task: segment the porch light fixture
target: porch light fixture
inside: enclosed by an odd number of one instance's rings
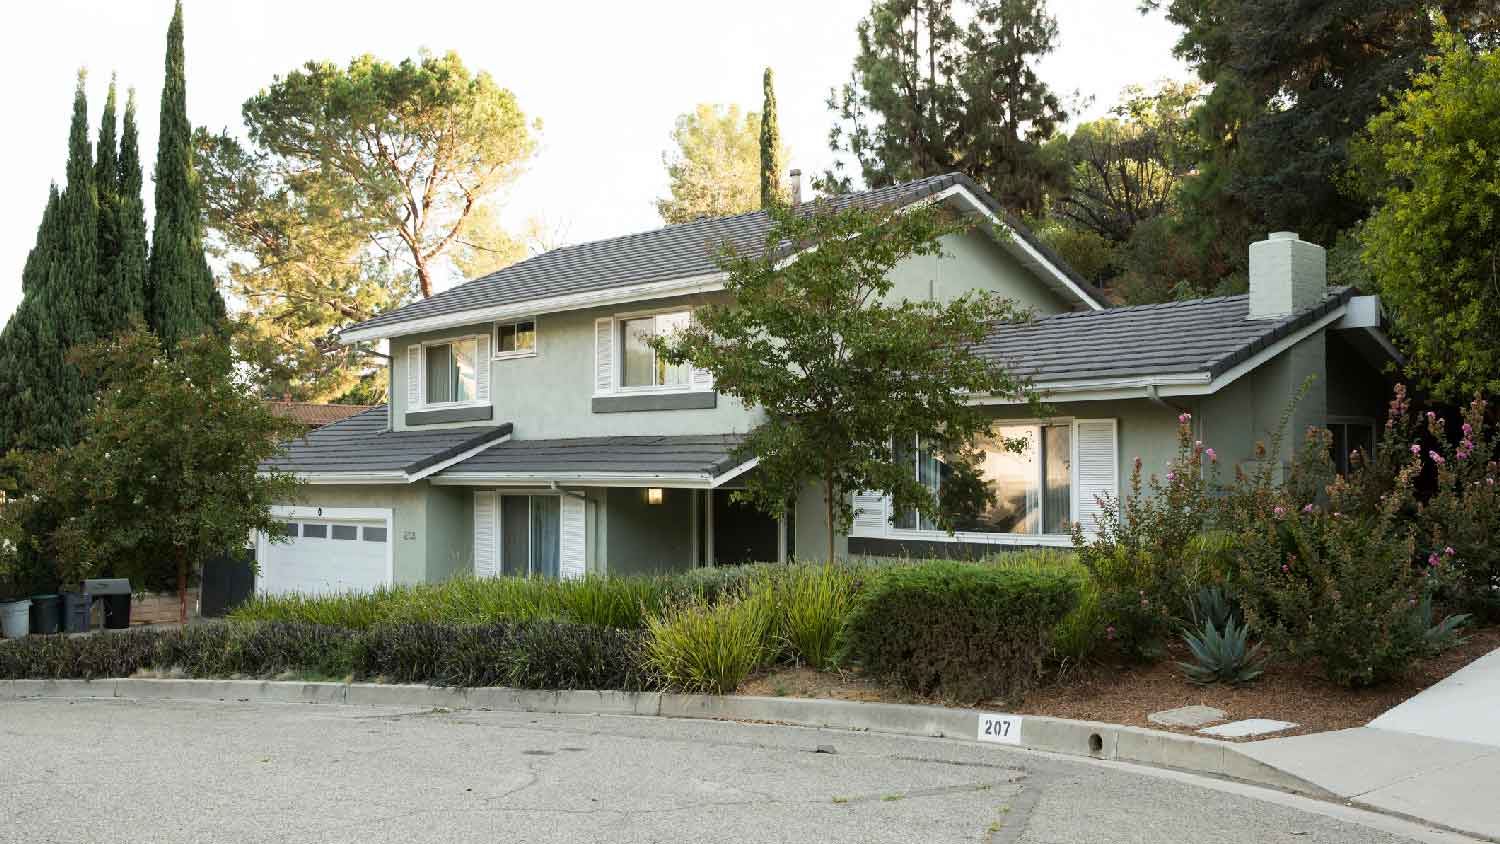
[[[651,505],[659,505],[663,503],[664,497],[664,492],[662,488],[647,488],[646,493],[647,503]]]

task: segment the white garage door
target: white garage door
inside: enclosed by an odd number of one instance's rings
[[[298,593],[309,595],[366,591],[390,583],[391,541],[388,518],[341,518],[326,510],[321,518],[300,518],[293,514],[283,515],[286,542],[271,542],[262,536],[257,547],[258,572],[256,592],[263,595]]]

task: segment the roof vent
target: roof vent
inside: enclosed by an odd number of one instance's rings
[[[1303,241],[1293,232],[1272,232],[1265,240],[1253,243],[1249,246],[1249,318],[1255,320],[1280,319],[1317,304],[1326,297],[1326,252],[1321,246]]]
[[[800,169],[793,169],[789,171],[790,205],[794,208],[799,206],[802,202],[802,174]]]

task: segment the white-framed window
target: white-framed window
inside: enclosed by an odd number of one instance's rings
[[[630,313],[598,318],[595,322],[595,372],[594,395],[601,396],[620,393],[713,391],[712,373],[683,364],[672,365],[656,353],[651,344],[652,338],[668,335],[687,328],[692,319],[690,310],[680,308],[658,312]]]
[[[479,334],[428,341],[410,346],[407,373],[408,409],[424,409],[481,405],[489,402],[490,360],[491,335]]]
[[[584,577],[588,551],[586,503],[583,497],[575,494],[522,491],[507,492],[483,490],[474,493],[474,572],[476,577],[510,576],[573,579]]]
[[[1118,496],[1118,453],[1116,420],[1052,420],[996,424],[992,434],[973,442],[974,461],[965,464],[936,452],[917,441],[896,444],[895,459],[910,466],[914,477],[948,505],[953,533],[913,510],[896,511],[887,496],[863,493],[855,495],[856,518],[850,536],[1003,544],[1068,545],[1073,524],[1082,523],[1086,533],[1095,529],[1101,498]],[[962,482],[970,491],[955,487],[954,495],[944,497],[944,485]],[[1005,447],[1008,442],[1023,445],[1018,451]]]
[[[1351,453],[1357,450],[1362,451],[1367,459],[1372,458],[1378,444],[1376,436],[1376,424],[1374,418],[1364,417],[1351,417],[1329,416],[1327,426],[1332,435],[1331,452],[1330,456],[1339,475],[1347,475],[1351,466]]]
[[[496,323],[494,331],[494,358],[499,359],[534,356],[537,352],[537,320],[533,318],[523,319]]]

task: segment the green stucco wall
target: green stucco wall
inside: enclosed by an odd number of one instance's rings
[[[930,299],[946,303],[972,290],[986,290],[1012,300],[1022,307],[1033,309],[1039,316],[1070,310],[1073,303],[1064,299],[1040,281],[987,233],[977,230],[958,235],[949,235],[942,240],[944,255],[911,258],[894,268],[887,277],[894,283],[888,299],[918,301]]]
[[[608,526],[606,559],[607,571],[612,575],[653,574],[685,570],[691,567],[692,549],[693,495],[700,492],[683,489],[663,489],[663,504],[651,505],[646,502],[646,490],[641,488],[608,488],[605,496],[606,504],[605,519]]]

